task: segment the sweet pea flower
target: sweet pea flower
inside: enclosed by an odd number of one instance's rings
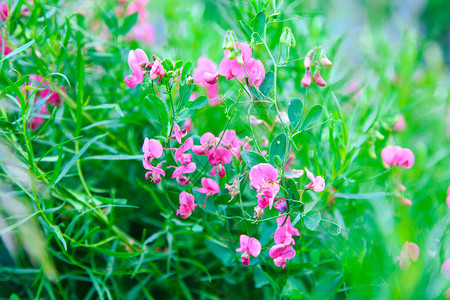
[[[399,261],[399,263],[400,269],[405,270],[409,268],[411,264],[411,261],[417,261],[418,257],[419,257],[420,251],[419,247],[414,243],[409,243],[411,242],[406,241],[401,250],[400,255],[400,256],[396,258],[395,262]]]
[[[258,206],[262,209],[268,206],[272,210],[273,203],[276,195],[280,189],[278,182],[278,171],[271,165],[267,163],[262,163],[252,167],[249,173],[249,176],[252,187],[257,190],[258,202]]]
[[[251,255],[256,258],[260,254],[261,248],[261,243],[255,238],[250,238],[246,235],[240,235],[240,248],[236,249],[236,252],[241,253],[242,253],[241,257],[241,261],[243,265],[248,266],[250,261],[250,255]]]
[[[320,176],[314,177],[313,173],[311,172],[305,167],[305,169],[307,176],[311,181],[308,185],[305,186],[306,189],[311,189],[311,188],[316,192],[322,192],[325,188],[325,183],[324,179]]]
[[[192,160],[192,155],[188,154],[185,154],[186,151],[190,150],[193,145],[193,140],[192,138],[188,138],[175,152],[174,159],[182,164],[186,164],[191,162]]]
[[[137,49],[135,50],[130,50],[128,57],[128,63],[130,68],[134,73],[126,76],[125,76],[124,80],[129,87],[134,88],[139,84],[143,83],[144,74],[143,69],[149,63],[149,59],[145,53],[142,49]]]
[[[403,115],[400,114],[396,116],[396,121],[393,126],[393,131],[400,132],[404,131],[404,130],[406,127],[406,123],[405,119]]]
[[[230,151],[231,155],[236,157],[240,160],[240,155],[241,147],[244,143],[243,141],[239,140],[234,130],[225,130],[224,132],[222,131],[219,135],[219,140],[222,136],[221,143],[221,145]]]
[[[207,155],[208,151],[214,146],[215,137],[212,133],[208,132],[204,133],[200,139],[201,146],[195,145],[192,146],[192,150],[195,154],[200,155],[202,156]]]
[[[296,228],[292,227],[291,221],[289,216],[284,216],[277,218],[277,223],[279,227],[275,232],[274,238],[275,244],[282,244],[287,246],[294,245],[295,245],[295,240],[294,242],[293,236],[300,236],[300,232]]]
[[[144,165],[145,169],[149,170],[149,171],[145,173],[145,178],[147,181],[150,177],[151,178],[154,184],[159,184],[157,183],[161,182],[161,176],[165,177],[165,172],[161,168],[163,162],[161,162],[155,167],[150,164],[146,165]]]
[[[397,166],[408,169],[414,165],[415,158],[413,152],[407,148],[403,148],[399,146],[386,146],[381,152],[381,156],[384,163],[389,166]]]
[[[450,259],[448,259],[442,264],[441,269],[441,273],[445,278],[450,279]]]
[[[218,69],[216,64],[208,58],[204,57],[200,57],[197,61],[197,68],[195,68],[193,74],[194,82],[198,84],[203,84],[207,91],[208,98],[212,99],[217,99],[210,102],[210,104],[214,104],[218,102],[217,98],[219,98],[218,89],[219,87],[217,82],[219,77]]]
[[[294,249],[289,245],[279,244],[277,244],[270,248],[269,255],[274,261],[274,263],[277,267],[281,266],[284,270],[286,266],[286,259],[290,259],[294,258],[296,253]]]
[[[179,200],[180,208],[176,211],[176,215],[180,215],[181,218],[184,219],[188,218],[191,215],[195,208],[195,199],[193,195],[184,191],[182,191],[179,196]]]
[[[172,178],[176,178],[178,184],[183,185],[184,185],[188,184],[189,180],[189,177],[185,176],[184,174],[192,173],[195,172],[196,168],[196,166],[195,162],[191,162],[180,166],[176,168],[172,175]]]
[[[245,43],[240,43],[236,42],[234,45],[234,51],[238,54],[233,59],[229,60],[230,52],[229,48],[224,50],[224,57],[221,62],[219,66],[219,75],[226,77],[226,80],[230,80],[234,78],[241,80],[245,78],[249,78],[252,85],[259,87],[263,81],[265,76],[265,70],[263,65],[260,60],[251,59],[252,51],[249,45]]]
[[[217,149],[212,151],[210,150],[208,154],[209,163],[213,166],[214,166],[211,170],[210,172],[212,176],[215,176],[217,171],[217,173],[221,178],[225,176],[225,171],[224,164],[229,164],[231,161],[231,156],[230,151],[224,148],[221,147]]]
[[[182,144],[182,138],[184,138],[187,134],[187,130],[185,129],[181,130],[178,124],[174,121],[173,124],[173,130],[172,128],[173,135],[168,138],[169,139],[176,139],[178,143]]]
[[[192,118],[190,117],[188,118],[187,118],[183,124],[183,128],[185,128],[187,133],[191,132],[193,128],[194,124],[193,125]]]
[[[209,196],[211,196],[220,192],[220,188],[216,181],[213,181],[215,180],[209,178],[203,177],[201,180],[202,188],[199,188],[197,191],[200,193],[206,194],[207,198]]]
[[[292,169],[291,171],[285,174],[285,178],[292,179],[297,178],[301,178],[299,177],[303,176],[304,172],[303,170]]]
[[[160,142],[154,139],[151,139],[145,138],[142,148],[143,154],[144,152],[143,160],[143,164],[144,168],[147,168],[150,164],[154,158],[160,158],[163,152],[163,148]]]
[[[157,60],[153,62],[151,67],[150,74],[150,79],[152,80],[156,80],[157,78],[165,75],[165,70],[160,61],[157,58]]]
[[[321,76],[319,72],[317,72],[313,74],[313,82],[317,84],[318,86],[325,87],[327,84]]]
[[[312,76],[311,72],[309,68],[307,68],[303,77],[301,81],[301,84],[306,87],[309,87],[311,84],[312,80]]]
[[[134,25],[130,31],[126,36],[127,40],[131,40],[143,42],[148,45],[154,44],[155,40],[155,30],[152,24],[151,24],[147,22],[139,22]]]

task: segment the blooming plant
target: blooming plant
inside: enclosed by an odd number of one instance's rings
[[[264,298],[271,299],[386,298],[391,299],[450,297],[448,286],[450,265],[448,145],[445,84],[448,74],[435,41],[413,28],[407,33],[392,34],[402,41],[397,44],[375,30],[393,28],[383,17],[369,18],[366,24],[346,35],[332,26],[347,24],[329,4],[281,1],[202,1],[112,0],[99,3],[68,1],[0,1],[1,40],[0,181],[0,298],[198,299]],[[378,6],[366,2],[367,16],[378,13]]]

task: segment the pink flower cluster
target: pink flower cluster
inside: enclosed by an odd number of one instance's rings
[[[324,87],[327,85],[324,79],[320,76],[321,67],[331,67],[332,63],[327,57],[325,51],[322,46],[318,46],[320,47],[315,47],[308,52],[304,60],[305,74],[301,81],[303,86],[308,87],[311,85],[311,80],[319,86]]]
[[[389,146],[382,149],[381,156],[384,163],[389,166],[397,166],[408,169],[414,165],[415,158],[413,152],[407,148],[403,148],[399,146]]]
[[[35,87],[39,86],[40,90],[36,92],[34,100],[33,105],[34,106],[42,100],[45,99],[45,104],[44,102],[37,112],[42,115],[48,115],[48,108],[47,104],[55,106],[60,106],[62,102],[61,97],[58,92],[51,90],[50,84],[47,81],[43,80],[43,77],[39,75],[31,74],[29,78],[30,78],[29,85]],[[39,127],[45,122],[45,118],[38,116],[34,116],[28,124],[28,126],[31,130],[35,130]],[[64,93],[66,88],[62,85],[61,89]],[[17,98],[18,102],[20,100]]]
[[[203,134],[200,140],[201,145],[196,145],[192,146],[192,151],[196,154],[202,156],[206,155],[211,166],[213,166],[210,172],[213,177],[218,174],[221,178],[225,176],[225,165],[231,163],[232,155],[240,160],[240,156],[241,148],[249,150],[249,144],[242,140],[238,139],[235,130],[225,130],[216,137],[210,132]]]
[[[259,87],[263,81],[265,77],[265,70],[264,66],[261,61],[256,59],[252,58],[252,51],[249,45],[245,43],[241,43],[235,42],[233,52],[229,49],[224,49],[224,57],[221,62],[219,66],[219,71],[218,71],[220,75],[226,77],[226,80],[230,80],[234,78],[241,80],[245,78],[249,79],[250,84]]]
[[[292,236],[300,236],[298,229],[294,228],[291,223],[289,216],[282,216],[277,219],[278,228],[275,232],[274,239],[275,245],[271,248],[269,252],[269,256],[274,260],[274,264],[278,267],[285,269],[286,265],[286,260],[289,260],[295,257],[296,253],[292,246],[296,244]]]
[[[130,68],[133,72],[132,74],[125,76],[124,81],[130,88],[134,88],[138,85],[143,83],[144,76],[148,73],[151,80],[161,79],[159,78],[165,75],[165,70],[158,58],[154,58],[154,60],[150,63],[148,58],[145,52],[141,49],[137,49],[135,50],[130,50],[128,57],[128,63]]]

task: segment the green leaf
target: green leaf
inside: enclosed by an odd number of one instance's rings
[[[301,130],[302,131],[317,120],[320,116],[323,110],[322,106],[318,104],[318,105],[313,106],[309,111],[302,125]]]
[[[167,58],[165,60],[161,62],[162,66],[164,67],[165,71],[172,71],[174,66],[171,60]]]
[[[109,30],[114,34],[114,33],[118,33],[119,26],[118,24],[118,20],[114,13],[113,13],[110,11],[102,11],[102,17]]]
[[[58,238],[62,244],[66,252],[67,252],[67,245],[62,233],[61,233],[60,229],[57,225],[53,225],[51,226]]]
[[[239,22],[242,28],[244,33],[250,38],[253,32],[251,28],[247,23],[242,20],[239,21]]]
[[[124,21],[120,29],[120,34],[122,35],[126,35],[132,28],[137,22],[138,18],[138,13],[136,12],[126,17],[125,16]]]
[[[188,106],[188,108],[193,109],[199,109],[205,107],[209,101],[209,98],[205,96],[201,96],[199,97],[193,101],[189,101]]]
[[[265,74],[265,76],[264,80],[262,83],[259,88],[262,94],[263,94],[266,96],[268,96],[272,90],[274,86],[274,73],[271,71],[270,71]]]
[[[181,79],[182,82],[186,80],[187,77],[190,73],[192,69],[192,63],[193,62],[189,61],[185,63],[182,70]]]
[[[288,179],[286,182],[286,186],[288,194],[290,199],[299,200],[300,196],[295,182],[293,179]]]
[[[304,224],[309,230],[314,231],[318,228],[319,224],[320,224],[321,216],[320,212],[316,210],[311,210],[305,215],[304,220]]]
[[[36,42],[35,41],[34,39],[29,42],[16,49],[4,57],[2,59],[0,62],[1,62],[27,49]]]
[[[180,85],[179,90],[179,99],[178,110],[183,108],[186,106],[190,105],[189,102],[190,97],[192,93],[194,85],[192,84],[183,84],[185,85]]]
[[[259,35],[254,35],[255,39],[257,42],[261,41],[260,37],[264,37],[264,33],[265,29],[266,17],[264,12],[259,12],[255,17],[253,20],[253,32],[259,33],[257,34]]]
[[[333,222],[330,222],[328,228],[328,232],[333,235],[339,235],[341,231],[341,227],[337,224]]]
[[[278,135],[272,142],[270,146],[270,156],[269,154],[270,162],[273,166],[274,164],[274,157],[278,155],[280,157],[281,161],[284,161],[285,157],[286,145],[286,136],[283,132],[282,134]]]
[[[294,130],[296,129],[300,122],[302,117],[304,105],[300,98],[292,98],[290,101],[288,109],[288,114],[289,120]]]
[[[147,98],[148,101],[143,102],[145,103],[146,110],[151,120],[158,121],[161,125],[163,128],[163,132],[168,127],[169,119],[166,105],[165,104],[162,99],[154,95],[148,95]]]
[[[104,137],[109,133],[104,133],[106,134],[99,135],[89,140],[80,150],[77,154],[73,156],[71,160],[65,165],[61,172],[53,183],[53,185],[59,182],[66,174],[75,163],[84,153],[90,145],[99,139]]]
[[[260,155],[260,154],[253,151],[242,151],[241,154],[242,159],[243,159],[250,168],[258,164],[267,162],[264,158],[264,157]]]

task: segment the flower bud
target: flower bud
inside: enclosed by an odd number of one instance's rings
[[[313,52],[316,51],[317,48],[315,47],[309,51],[306,56],[304,60],[304,66],[306,69],[310,69],[311,68],[311,64],[312,60]]]
[[[375,137],[380,140],[384,140],[385,139],[384,135],[382,135],[379,131],[375,131]]]
[[[238,195],[240,191],[239,184],[239,177],[236,177],[233,182],[232,185],[225,184],[225,188],[228,189],[230,196],[231,194],[231,199],[233,199]]]
[[[285,27],[282,34],[280,38],[280,43],[285,45],[288,47],[294,48],[296,44],[296,42],[293,34],[289,27]]]
[[[228,55],[228,59],[231,60],[235,58],[237,53],[236,52],[233,48],[232,51],[231,49]]]
[[[325,54],[324,54],[323,58],[322,56],[320,61],[322,65],[322,66],[326,67],[330,67],[332,66],[332,62],[327,58]]]
[[[408,207],[412,205],[412,201],[411,200],[404,197],[402,197],[401,201],[402,205],[407,206],[408,206]]]
[[[255,210],[254,217],[257,221],[263,214],[264,216],[264,210],[259,207],[260,206],[255,206],[254,210]]]
[[[229,30],[230,31],[227,31],[224,38],[224,42],[222,46],[222,47],[224,50],[227,49],[231,50],[234,49],[234,39],[233,32]]]
[[[376,156],[375,148],[374,144],[371,144],[369,148],[369,152],[368,153],[370,158],[371,158],[375,160],[377,159],[377,154]]]
[[[317,70],[313,75],[313,82],[317,84],[318,86],[325,87],[327,85],[325,81],[323,79],[320,74],[320,68],[318,72]]]
[[[214,74],[208,73],[210,72],[205,72],[203,76],[205,82],[212,85],[217,83],[219,78],[219,74],[218,73]]]
[[[306,87],[309,87],[311,84],[311,73],[309,68],[307,68],[304,76],[301,81],[301,84]]]

